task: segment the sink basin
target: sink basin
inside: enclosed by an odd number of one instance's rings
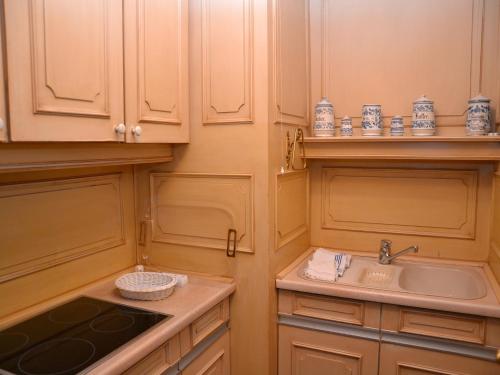
[[[399,287],[408,292],[433,296],[447,297],[461,299],[477,299],[486,296],[486,288],[480,276],[474,270],[422,265],[410,265],[406,264],[403,268],[400,274],[399,281]]]

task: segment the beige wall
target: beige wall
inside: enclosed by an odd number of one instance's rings
[[[0,318],[59,295],[134,265],[136,261],[133,194],[133,176],[131,167],[107,167],[103,168],[36,172],[25,174],[0,174],[0,235],[2,242],[0,257],[0,294],[4,302],[0,308]]]
[[[412,0],[408,1],[388,0],[369,1],[361,0],[311,0],[311,109],[322,96],[327,96],[334,105],[337,122],[345,115],[352,116],[356,134],[359,134],[361,107],[367,103],[381,103],[387,129],[392,115],[404,116],[405,127],[410,126],[411,120],[412,102],[423,94],[434,101],[438,134],[463,135],[468,99],[480,93],[492,99],[493,108],[498,109],[500,97],[499,77],[500,73],[500,31],[498,27],[500,16],[500,2],[496,0]],[[496,122],[500,124],[500,112],[496,110]]]

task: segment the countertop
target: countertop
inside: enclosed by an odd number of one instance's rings
[[[189,278],[188,284],[182,287],[176,287],[172,295],[161,301],[141,301],[126,299],[120,295],[114,284],[115,278],[129,270],[112,276],[27,310],[22,313],[1,322],[0,327],[14,324],[69,300],[81,295],[172,315],[173,317],[161,323],[135,338],[98,362],[88,373],[101,375],[121,373],[133,365],[169,339],[174,336],[203,314],[232,294],[235,290],[235,284],[232,279],[226,278],[205,276],[187,273]],[[161,270],[167,272],[177,272],[173,270]]]
[[[448,261],[425,259],[420,260],[413,257],[403,258],[414,262],[441,265],[445,264],[458,266],[463,265],[478,267],[486,286],[487,291],[485,297],[472,300],[467,300],[418,294],[365,287],[335,283],[307,280],[298,275],[316,247],[312,247],[278,275],[276,281],[276,287],[280,289],[296,291],[368,301],[408,306],[453,312],[500,318],[500,298],[499,287],[491,271],[486,263],[474,262]],[[355,253],[352,255],[371,256],[376,257],[376,255],[363,253]]]
[[[85,292],[84,295],[113,302],[151,310],[166,314],[173,315],[173,317],[155,327],[123,346],[115,353],[90,371],[88,374],[99,374],[99,375],[120,373],[130,367],[186,327],[192,322],[235,291],[235,284],[231,282],[224,282],[204,277],[189,275],[189,283],[183,287],[177,287],[172,295],[161,301],[136,301],[123,298],[115,287],[113,280],[104,282]]]

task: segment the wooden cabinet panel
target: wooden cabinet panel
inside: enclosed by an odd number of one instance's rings
[[[126,243],[123,187],[121,182],[123,177],[119,174],[29,183],[5,185],[0,187],[0,235],[5,251],[0,252],[0,282],[8,280],[111,248],[122,245]]]
[[[216,123],[253,123],[253,37],[252,0],[202,0],[202,19],[203,85],[203,122],[207,124]]]
[[[309,91],[310,87],[309,66],[309,0],[297,0],[293,1],[281,0],[273,0],[273,42],[274,100],[274,122],[303,126],[309,126]]]
[[[327,296],[308,293],[279,290],[278,305],[278,310],[280,314],[304,316],[307,317],[362,326],[369,328],[380,328],[380,305],[379,303]]]
[[[230,343],[229,332],[227,332],[209,347],[187,367],[182,371],[182,375],[230,375],[230,356],[229,358]]]
[[[11,138],[16,141],[107,141],[124,140],[114,132],[114,126],[123,121],[123,91],[122,2],[118,0],[6,0],[5,5],[6,41],[8,72]]]
[[[344,336],[285,326],[279,326],[279,375],[325,375],[338,374],[361,375],[378,374],[378,342]]]
[[[4,56],[3,49],[0,49],[0,143],[8,141],[7,116],[6,106],[5,87],[5,81],[3,71],[4,73]],[[0,20],[0,41],[3,41],[3,20]]]
[[[125,0],[125,70],[126,99],[125,103],[127,130],[127,142],[142,142],[167,143],[187,142],[189,137],[188,56],[188,0]],[[135,136],[130,130],[136,126],[140,126],[142,131],[141,136]]]
[[[380,350],[380,374],[389,375],[429,375],[433,374],[460,375],[468,374],[493,375],[500,373],[500,364],[492,362],[466,357],[461,355],[457,355],[396,345],[392,344],[382,343]]]
[[[213,332],[217,328],[229,319],[229,301],[227,298],[225,301],[220,303],[214,307],[191,324],[191,339],[192,347],[196,345]]]
[[[180,358],[180,354],[179,335],[176,335],[166,343],[162,345],[151,353],[145,358],[127,370],[124,374],[127,375],[142,375],[146,374],[151,375],[156,375],[163,374],[165,370],[177,363]]]
[[[253,252],[253,201],[251,176],[241,175],[224,175],[165,173],[151,173],[151,202],[153,225],[153,241],[186,245],[192,245],[207,248],[226,249],[228,229],[236,228],[238,242],[237,251],[248,252]]]
[[[275,244],[277,250],[307,232],[309,225],[309,175],[307,171],[297,171],[284,174],[277,174],[276,179],[275,213],[276,227]]]

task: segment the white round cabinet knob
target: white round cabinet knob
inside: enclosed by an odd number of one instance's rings
[[[131,128],[131,131],[134,136],[139,137],[142,133],[142,128],[140,126],[136,126]]]
[[[125,124],[121,123],[114,127],[115,132],[120,135],[125,134],[126,130],[126,128]]]

